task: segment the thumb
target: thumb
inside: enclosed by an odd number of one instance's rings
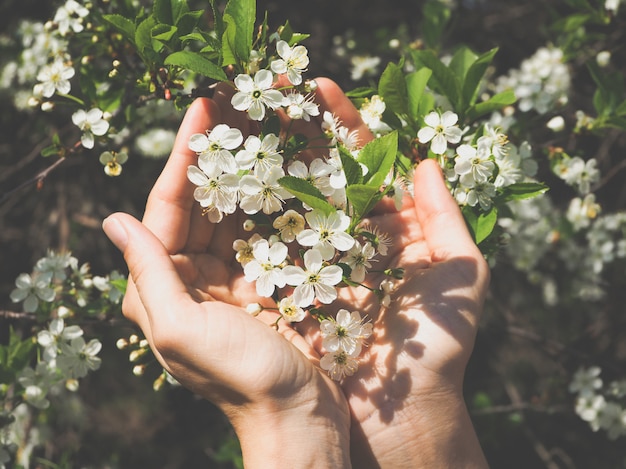
[[[131,216],[123,213],[117,213],[110,216],[103,221],[103,230],[112,242],[123,254],[141,302],[123,313],[137,323],[148,337],[153,335],[153,328],[155,324],[166,324],[176,318],[170,317],[186,303],[191,301],[186,287],[182,281],[175,266],[166,249],[158,238],[146,227],[140,222]]]

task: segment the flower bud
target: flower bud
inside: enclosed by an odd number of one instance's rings
[[[157,377],[153,383],[153,389],[155,392],[160,390],[163,386],[165,382],[165,377],[163,372],[158,378]]]
[[[269,235],[268,242],[270,246],[271,246],[280,241],[280,237],[278,235],[274,234],[270,236]]]
[[[546,124],[547,127],[551,130],[555,132],[557,132],[562,131],[565,127],[565,121],[563,117],[561,116],[555,116],[549,120]]]
[[[247,313],[253,316],[257,316],[263,309],[263,307],[258,303],[250,303],[245,308]]]
[[[45,112],[49,112],[53,110],[55,106],[53,102],[47,101],[46,101],[41,104],[41,110]]]
[[[243,227],[244,231],[250,232],[251,231],[256,227],[256,223],[251,219],[246,219],[243,224]]]
[[[138,343],[140,339],[139,338],[136,334],[132,334],[129,338],[129,343],[134,345]]]
[[[61,305],[57,310],[57,317],[62,318],[66,318],[72,316],[72,311],[68,308],[65,306]]]
[[[67,389],[72,392],[76,392],[79,388],[79,384],[78,380],[71,378],[73,379],[70,379],[66,380],[65,385],[66,389]]]
[[[131,351],[129,355],[129,361],[131,362],[135,362],[139,360],[142,356],[146,354],[147,350],[148,349],[146,349],[142,348]]]
[[[141,376],[144,374],[146,366],[143,364],[138,365],[134,366],[132,371],[135,376]]]
[[[605,67],[609,65],[611,58],[611,54],[609,51],[603,50],[605,51],[600,51],[596,56],[596,60],[597,64],[601,67]]]
[[[116,341],[116,347],[120,350],[122,350],[128,347],[129,343],[127,339],[123,338],[121,338]]]

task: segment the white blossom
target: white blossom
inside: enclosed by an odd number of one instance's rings
[[[81,142],[84,147],[90,149],[94,147],[95,141],[94,136],[101,136],[105,135],[109,128],[109,122],[103,118],[104,112],[98,108],[94,108],[88,111],[80,109],[75,112],[72,116],[73,123],[83,131],[81,138]]]
[[[310,249],[304,253],[304,269],[299,266],[287,266],[283,268],[284,279],[287,284],[296,287],[293,293],[293,299],[296,305],[303,307],[311,305],[316,299],[324,304],[329,304],[337,298],[337,293],[335,286],[341,281],[343,272],[339,266],[335,265],[330,265],[324,266],[321,253],[316,249]]]
[[[197,153],[199,157],[199,159],[216,166],[220,171],[233,174],[237,172],[237,165],[234,157],[230,150],[233,150],[240,146],[243,141],[243,137],[241,131],[236,128],[232,128],[225,124],[219,124],[212,129],[204,134],[194,134],[190,137],[188,145],[189,149]],[[211,168],[209,172],[214,175],[215,173]]]
[[[329,376],[335,381],[339,381],[346,376],[351,376],[358,370],[358,362],[356,358],[349,355],[342,350],[334,352],[329,352],[322,357],[320,361],[320,366],[323,370],[327,371]]]
[[[253,251],[253,259],[246,263],[244,267],[244,272],[245,278],[248,282],[252,282],[256,281],[256,291],[259,296],[266,297],[271,297],[275,290],[275,287],[281,288],[285,286],[285,279],[281,269],[282,264],[286,259],[288,252],[287,246],[280,242],[274,243],[271,248],[267,240],[262,239],[254,244]]]
[[[55,92],[62,94],[68,94],[71,89],[70,79],[75,75],[75,71],[73,67],[67,65],[61,61],[57,60],[48,65],[44,66],[37,75],[37,79],[41,84],[41,93],[45,98],[49,98],[53,96]]]
[[[339,210],[331,213],[327,215],[319,210],[314,210],[305,214],[305,217],[310,228],[304,230],[297,235],[296,240],[303,246],[312,247],[317,248],[325,261],[331,259],[334,254],[336,249],[344,252],[349,250],[354,244],[355,240],[346,231],[350,224],[350,218],[343,211]]]
[[[241,199],[240,206],[243,211],[248,214],[253,214],[262,211],[266,214],[270,214],[281,210],[285,201],[294,196],[290,193],[279,184],[278,180],[284,176],[284,172],[282,168],[278,166],[273,166],[268,171],[262,172],[256,176],[246,175],[241,178],[240,185],[240,189],[243,195]]]
[[[273,81],[273,74],[268,70],[262,69],[257,72],[253,79],[250,75],[240,74],[233,80],[238,91],[231,99],[231,103],[236,110],[243,111],[247,111],[250,119],[261,121],[266,115],[266,106],[274,110],[280,107],[283,101],[283,96],[280,91],[272,89]]]
[[[305,46],[299,45],[292,47],[284,40],[279,40],[276,44],[277,53],[281,58],[271,62],[271,68],[274,73],[281,74],[287,74],[287,77],[291,84],[298,85],[302,83],[302,75],[309,63],[308,52]]]
[[[417,135],[418,139],[421,143],[426,143],[431,142],[431,151],[436,154],[440,155],[444,153],[447,148],[448,143],[456,144],[461,141],[462,132],[460,128],[456,125],[458,121],[458,115],[450,111],[446,111],[441,115],[434,111],[424,117],[424,121],[427,126],[420,129]]]
[[[278,151],[278,146],[280,142],[279,137],[271,133],[264,136],[262,140],[257,135],[250,135],[244,143],[244,148],[238,151],[235,157],[237,164],[240,169],[250,169],[266,171],[273,166],[280,166],[283,162],[283,158]]]
[[[358,311],[350,312],[344,309],[340,309],[335,318],[325,319],[320,324],[320,329],[323,340],[322,345],[328,351],[332,352],[343,351],[354,358],[360,354],[362,346],[362,341],[372,335],[373,325],[369,322],[364,323]]]
[[[339,261],[346,264],[351,268],[350,280],[359,283],[364,281],[367,269],[371,268],[371,264],[369,261],[375,256],[376,252],[374,248],[370,242],[366,242],[363,246],[356,240],[353,247],[348,251],[345,254]]]
[[[24,301],[23,307],[25,312],[31,313],[37,310],[40,300],[46,302],[52,302],[56,296],[54,289],[50,285],[50,278],[45,275],[37,275],[36,273],[32,276],[26,273],[22,273],[17,278],[15,282],[16,288],[11,292],[10,297],[13,302],[17,302]]]
[[[310,122],[311,117],[320,115],[319,106],[313,102],[313,98],[305,96],[300,93],[294,92],[290,92],[285,95],[282,104],[287,114],[291,119],[298,120],[302,119],[307,122]]]

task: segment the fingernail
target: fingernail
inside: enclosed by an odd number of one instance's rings
[[[108,217],[103,221],[102,226],[105,233],[115,246],[122,251],[124,251],[128,242],[128,236],[126,231],[120,221],[113,217]]]

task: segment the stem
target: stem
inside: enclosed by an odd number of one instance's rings
[[[57,161],[31,178],[18,185],[18,186],[2,195],[0,199],[0,205],[7,201],[13,194],[17,192],[23,188],[35,183],[36,183],[38,188],[39,188],[47,176],[65,161],[67,157],[60,157]]]

